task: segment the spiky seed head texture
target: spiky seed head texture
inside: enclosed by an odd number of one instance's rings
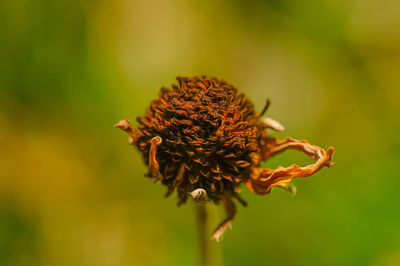
[[[136,144],[143,155],[144,160],[148,165],[151,140],[154,136],[162,137],[162,142],[157,148],[156,159],[159,165],[159,170],[162,177],[161,182],[168,187],[168,193],[172,193],[176,189],[181,203],[185,201],[191,191],[200,188],[205,190],[209,198],[217,202],[226,194],[235,194],[237,185],[250,177],[251,167],[259,164],[260,140],[265,134],[264,128],[260,122],[251,102],[233,86],[222,80],[203,76],[197,77],[178,77],[179,85],[172,85],[172,89],[162,88],[159,97],[151,103],[144,116],[137,119],[140,124]]]

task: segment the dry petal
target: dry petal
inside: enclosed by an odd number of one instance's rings
[[[130,144],[134,144],[136,142],[137,136],[137,135],[131,123],[127,120],[120,120],[119,123],[118,123],[113,126],[120,128],[126,132],[127,132],[130,137],[129,136],[129,140],[128,140]]]
[[[212,236],[212,239],[216,240],[218,242],[220,238],[226,230],[226,229],[230,227],[236,213],[236,208],[231,198],[230,197],[226,197],[221,200],[225,208],[227,216],[218,226],[216,230],[214,232]]]
[[[160,180],[162,179],[162,176],[159,170],[160,170],[159,163],[158,163],[156,158],[157,146],[161,144],[162,142],[162,138],[158,136],[157,136],[153,138],[152,137],[149,155],[149,170],[152,176]]]
[[[245,182],[248,189],[257,194],[268,194],[271,190],[272,187],[282,184],[289,183],[294,177],[307,177],[319,171],[323,166],[329,167],[333,165],[332,160],[333,147],[331,147],[326,151],[319,147],[314,145],[312,145],[305,141],[299,141],[288,137],[285,141],[280,142],[275,139],[269,143],[270,147],[269,151],[264,158],[267,158],[278,153],[290,148],[293,149],[297,149],[302,151],[317,161],[313,164],[303,167],[294,164],[286,168],[281,166],[276,169],[266,169],[262,170],[259,168],[255,168],[252,177]]]

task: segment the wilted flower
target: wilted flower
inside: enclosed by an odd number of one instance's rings
[[[158,180],[167,187],[167,196],[176,190],[179,198],[178,206],[191,197],[198,201],[210,200],[225,205],[228,217],[218,226],[213,235],[213,239],[218,239],[233,220],[235,213],[234,198],[246,206],[246,204],[239,196],[239,186],[243,182],[249,190],[257,194],[268,194],[275,185],[289,190],[296,191],[288,184],[294,177],[306,177],[315,173],[325,166],[330,167],[334,148],[330,147],[327,151],[304,140],[300,141],[290,138],[281,141],[267,135],[267,129],[283,130],[283,126],[271,118],[262,118],[269,105],[269,101],[260,113],[255,113],[253,104],[233,86],[219,79],[203,76],[199,77],[177,77],[180,86],[172,85],[172,89],[162,88],[159,97],[150,104],[145,115],[138,118],[139,129],[135,130],[127,120],[121,120],[116,126],[127,132],[130,136],[129,143],[134,144],[142,154],[149,169],[147,176]],[[261,169],[260,163],[287,149],[299,149],[315,160],[314,164],[303,167],[294,164],[288,167],[281,166],[276,169]]]

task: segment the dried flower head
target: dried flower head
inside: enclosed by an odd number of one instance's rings
[[[234,198],[246,206],[246,204],[239,196],[239,186],[243,182],[249,190],[257,194],[268,194],[273,186],[278,186],[295,193],[295,188],[288,183],[295,177],[306,177],[315,173],[325,166],[330,167],[334,148],[330,147],[327,151],[304,140],[300,141],[290,138],[280,141],[268,135],[266,129],[283,130],[283,126],[271,118],[262,118],[269,105],[269,101],[260,113],[255,112],[253,104],[233,86],[220,79],[201,76],[197,77],[177,77],[179,85],[172,85],[172,89],[162,88],[159,97],[150,104],[145,115],[138,118],[139,129],[135,130],[127,120],[121,120],[116,126],[129,133],[129,143],[136,145],[149,169],[148,176],[157,180],[167,187],[167,196],[176,191],[179,199],[178,206],[191,197],[200,203],[208,200],[225,205],[228,217],[218,226],[213,235],[213,239],[218,239],[233,220],[235,213]],[[259,163],[287,149],[299,149],[315,160],[314,164],[303,167],[294,164],[288,167],[281,166],[276,169],[261,169]]]

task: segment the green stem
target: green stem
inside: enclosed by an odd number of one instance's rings
[[[205,266],[209,265],[208,249],[207,228],[207,214],[205,206],[205,204],[199,203],[198,203],[196,207],[197,209],[197,217],[199,240],[200,254],[201,264],[199,265]]]

